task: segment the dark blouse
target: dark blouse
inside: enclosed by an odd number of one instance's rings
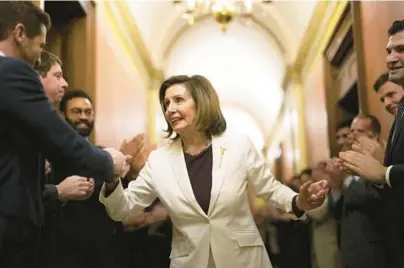
[[[204,212],[208,214],[209,207],[211,194],[212,182],[213,156],[212,147],[213,146],[209,146],[206,150],[197,155],[190,155],[184,152],[185,161],[192,189],[196,200]],[[296,199],[297,196],[295,196],[292,201],[292,210],[295,215],[300,218],[305,213],[297,208]]]
[[[212,150],[212,146],[210,146],[205,150],[197,155],[190,155],[184,152],[184,155],[188,174],[195,198],[198,203],[204,212],[207,214],[209,209],[211,193],[212,183],[213,154]]]

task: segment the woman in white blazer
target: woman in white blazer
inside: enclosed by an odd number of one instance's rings
[[[147,162],[136,180],[131,182],[125,191],[119,179],[113,183],[105,184],[100,195],[100,200],[105,206],[110,217],[117,221],[125,221],[136,212],[141,212],[158,197],[167,209],[173,225],[173,236],[170,268],[272,268],[262,240],[254,222],[248,201],[247,184],[253,187],[257,196],[275,203],[280,209],[303,216],[304,211],[321,205],[327,190],[325,182],[308,183],[302,187],[298,195],[275,179],[261,154],[256,150],[249,138],[244,135],[226,132],[226,122],[221,111],[217,94],[209,81],[201,76],[174,76],[165,81],[159,91],[160,102],[168,125],[168,138],[176,134],[171,143],[152,152]]]

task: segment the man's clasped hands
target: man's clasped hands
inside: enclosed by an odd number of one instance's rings
[[[383,162],[385,150],[385,146],[384,142],[379,142],[374,139],[364,136],[356,139],[353,142],[350,149],[339,153],[339,157],[335,157],[326,161],[320,163],[313,171],[313,178],[316,180],[326,180],[330,188],[337,190],[341,188],[347,180],[351,179],[355,176],[377,183],[385,183],[385,179],[386,167],[383,166]]]

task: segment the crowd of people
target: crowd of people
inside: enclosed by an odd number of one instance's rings
[[[404,123],[404,50],[404,20],[393,21],[388,31],[389,40],[386,45],[387,57],[386,61],[387,69],[373,84],[374,93],[394,119],[387,142],[381,138],[381,124],[375,116],[368,114],[359,114],[340,123],[336,131],[336,142],[339,146],[339,153],[319,163],[311,169],[305,170],[289,182],[290,187],[296,190],[308,179],[316,181],[326,180],[330,189],[322,206],[307,212],[308,220],[299,224],[273,215],[270,225],[275,226],[277,233],[269,232],[279,240],[276,246],[269,247],[269,251],[276,255],[276,265],[280,268],[288,267],[349,268],[371,267],[378,268],[396,268],[403,267],[404,259],[404,230],[403,226],[404,212],[401,206],[404,199],[403,169],[404,159],[400,150],[403,149],[404,140],[402,135]],[[310,251],[289,250],[296,237],[301,237],[300,244],[310,245]]]
[[[127,237],[124,231],[153,225],[169,218],[172,231],[169,267],[223,267],[229,265],[236,267],[272,267],[251,212],[247,185],[253,189],[255,195],[276,203],[279,208],[302,218],[306,211],[320,206],[328,189],[325,181],[308,182],[296,193],[275,179],[262,155],[245,135],[226,131],[226,121],[222,114],[217,92],[204,76],[174,76],[164,81],[160,89],[160,102],[168,125],[167,138],[170,142],[150,153],[145,152],[145,137],[139,135],[128,142],[124,141],[120,150],[92,145],[88,139],[93,127],[95,115],[91,98],[81,90],[66,90],[69,86],[63,77],[62,62],[54,55],[43,50],[51,23],[49,15],[30,1],[2,1],[0,5],[0,123],[0,266],[5,267],[114,267],[137,266],[134,262],[127,262],[128,249],[124,246],[137,242],[138,234],[124,244]],[[156,256],[168,263],[168,257]],[[142,267],[152,267],[142,262]]]
[[[144,134],[135,135],[132,139],[123,141],[120,150],[91,144],[89,139],[95,123],[94,103],[85,90],[71,89],[63,76],[63,63],[58,57],[44,50],[47,32],[52,25],[49,15],[30,1],[1,1],[0,9],[0,266],[9,268],[84,267],[173,267],[200,267],[269,268],[273,265],[280,268],[306,267],[379,268],[402,268],[404,252],[404,211],[402,207],[404,186],[402,180],[404,159],[399,151],[404,144],[403,128],[404,124],[404,21],[395,21],[388,32],[387,61],[388,71],[375,82],[374,89],[387,109],[395,118],[387,143],[382,142],[380,121],[372,115],[360,114],[348,122],[341,123],[337,130],[337,142],[340,146],[340,153],[310,169],[304,170],[287,185],[272,175],[269,164],[245,134],[228,130],[217,93],[209,80],[202,76],[177,75],[164,80],[159,91],[159,101],[168,126],[165,144],[158,147],[150,143]]]

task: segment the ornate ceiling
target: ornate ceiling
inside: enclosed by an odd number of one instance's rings
[[[313,1],[275,1],[270,4],[256,4],[253,13],[254,17],[252,26],[247,26],[241,23],[235,22],[230,23],[228,31],[223,34],[213,18],[207,14],[203,14],[196,18],[194,25],[190,26],[182,17],[182,13],[169,1],[149,1],[135,1],[126,3],[135,22],[139,34],[137,42],[142,42],[149,55],[152,65],[156,68],[164,71],[166,75],[178,74],[179,72],[192,74],[197,72],[207,76],[215,85],[223,105],[235,127],[249,128],[256,141],[257,147],[262,147],[264,138],[268,135],[276,119],[283,100],[282,82],[284,78],[286,67],[294,62],[298,50],[317,2]]]

